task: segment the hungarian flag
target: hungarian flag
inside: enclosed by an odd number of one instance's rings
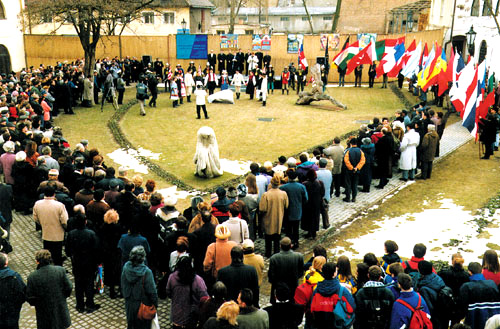
[[[301,66],[302,70],[305,70],[307,66],[308,67],[307,59],[306,59],[303,48],[303,44],[301,42],[299,53],[298,60],[298,64],[300,68]]]
[[[377,67],[377,77],[383,74],[390,72],[396,65],[398,60],[402,57],[405,52],[404,43],[405,37],[397,39],[388,39],[384,40],[384,51],[382,56],[377,58],[380,60],[380,64]]]
[[[345,42],[340,52],[336,55],[334,57],[332,60],[332,62],[338,66],[338,64],[336,62],[337,58],[343,54],[346,49],[349,45],[349,40],[350,38],[349,35]]]
[[[495,88],[495,79],[494,75],[490,75],[488,81],[488,93],[491,93]]]
[[[355,55],[359,53],[359,41],[356,41],[356,42],[350,45],[343,51],[341,56],[337,57],[336,61],[335,59],[335,64],[340,68],[344,70],[347,68],[347,64],[349,60],[353,58]]]
[[[376,56],[376,52],[374,43],[370,42],[367,46],[358,53],[352,57],[352,58],[347,65],[347,69],[346,73],[347,75],[351,73],[355,68],[363,64],[370,64],[375,60],[377,59],[372,56]]]

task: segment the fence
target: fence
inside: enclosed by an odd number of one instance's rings
[[[186,68],[191,60],[184,60],[176,59],[176,35],[166,36],[102,36],[96,51],[96,58],[123,56],[142,58],[142,55],[151,55],[154,60],[158,58],[173,65],[180,64]],[[78,36],[37,35],[25,35],[24,38],[26,51],[27,65],[36,67],[41,64],[54,66],[57,61],[72,61],[78,58],[83,58],[84,54]],[[293,61],[297,66],[298,54],[287,54],[287,35],[272,35],[271,50],[263,53],[272,55],[272,63],[277,75],[281,72],[283,68]],[[430,45],[436,42],[442,45],[444,33],[443,29],[401,34],[377,35],[378,40],[406,36],[407,47],[415,39],[417,43],[421,41]],[[322,57],[325,53],[320,47],[320,35],[305,35],[303,43],[305,55],[310,65],[316,63],[316,57]],[[208,51],[213,50],[216,54],[220,52],[220,35],[208,35]],[[250,51],[252,44],[252,35],[240,35],[238,39],[239,47],[245,52]],[[340,35],[339,49],[328,51],[331,60],[340,50],[346,39],[350,36],[350,42],[356,40],[357,35]],[[336,70],[332,68],[329,75],[329,81],[338,81],[338,75]],[[197,66],[205,67],[206,60],[194,60]],[[363,71],[363,81],[368,80],[368,71],[366,67]],[[354,73],[346,77],[346,82],[354,82]]]

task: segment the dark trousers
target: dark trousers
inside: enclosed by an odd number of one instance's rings
[[[117,90],[118,92],[118,99],[117,101],[118,105],[122,105],[123,103],[123,98],[125,90],[126,89],[121,89]]]
[[[321,208],[320,210],[324,229],[328,228],[330,226],[329,221],[329,213],[328,215],[329,206],[328,202],[324,201],[322,201]]]
[[[280,247],[279,242],[280,238],[280,234],[273,234],[271,235],[265,234],[265,255],[267,258],[271,257],[274,253],[279,253]],[[274,245],[274,246],[271,245],[275,244]]]
[[[95,306],[94,301],[94,292],[93,281],[95,273],[94,269],[83,268],[76,268],[73,265],[73,271],[75,283],[76,308],[82,308],[85,306],[91,308]],[[84,297],[86,298],[86,303],[84,298]]]
[[[150,108],[152,106],[156,107],[156,102],[158,95],[157,93],[153,93],[152,91],[151,96],[151,98],[149,102],[149,103]]]
[[[299,233],[300,221],[298,220],[289,220],[288,223],[287,227],[288,235],[290,238],[292,242],[292,244],[297,245],[299,240]]]
[[[388,178],[386,177],[381,177],[379,183],[379,185],[378,186],[382,188],[386,186],[384,185],[387,185],[388,181]]]
[[[94,101],[95,104],[99,104],[99,98],[98,96],[99,92],[99,88],[95,87],[94,87],[93,91]]]
[[[488,159],[490,156],[494,154],[494,142],[487,142],[489,143],[484,143],[485,147],[485,151],[484,158]]]
[[[361,88],[361,77],[363,76],[359,75],[355,75],[355,87],[359,86],[358,85],[358,83]]]
[[[421,178],[424,179],[431,178],[433,163],[432,161],[422,161],[422,167]]]
[[[375,77],[376,76],[370,75],[369,78],[369,88],[373,88]]]
[[[196,105],[197,111],[197,117],[200,118],[201,118],[200,113],[201,115],[201,109],[203,109],[204,114],[205,118],[208,118],[207,110],[206,109],[206,105],[204,104],[202,105]]]
[[[165,88],[165,92],[169,92],[170,90],[170,84],[171,84],[170,80],[165,80],[164,82]]]
[[[350,200],[352,194],[352,200],[356,200],[355,199],[357,195],[359,177],[359,173],[355,173],[352,171],[348,171],[345,176],[345,189],[346,199]]]
[[[338,197],[340,196],[341,179],[342,175],[340,174],[333,174],[332,177],[333,178],[332,191],[333,193],[333,188],[335,192],[335,196]]]
[[[49,250],[52,256],[53,261],[54,265],[62,266],[63,261],[62,260],[62,253],[63,241],[49,241],[43,240],[43,248]]]
[[[297,84],[297,94],[299,94],[299,92],[304,91],[304,84],[306,84],[302,81],[298,81]]]

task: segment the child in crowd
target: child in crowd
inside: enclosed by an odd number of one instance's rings
[[[200,112],[201,109],[203,109],[205,119],[209,119],[206,108],[206,99],[205,99],[207,94],[202,85],[200,82],[197,82],[196,90],[194,93],[196,97],[197,118],[197,119],[201,119]]]

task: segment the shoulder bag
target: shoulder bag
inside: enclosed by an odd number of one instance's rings
[[[141,300],[141,303],[138,310],[137,317],[138,319],[143,320],[152,320],[155,318],[157,311],[155,305],[150,305],[152,306],[145,305]],[[142,294],[145,298],[144,284],[145,278],[145,274],[142,279]]]

